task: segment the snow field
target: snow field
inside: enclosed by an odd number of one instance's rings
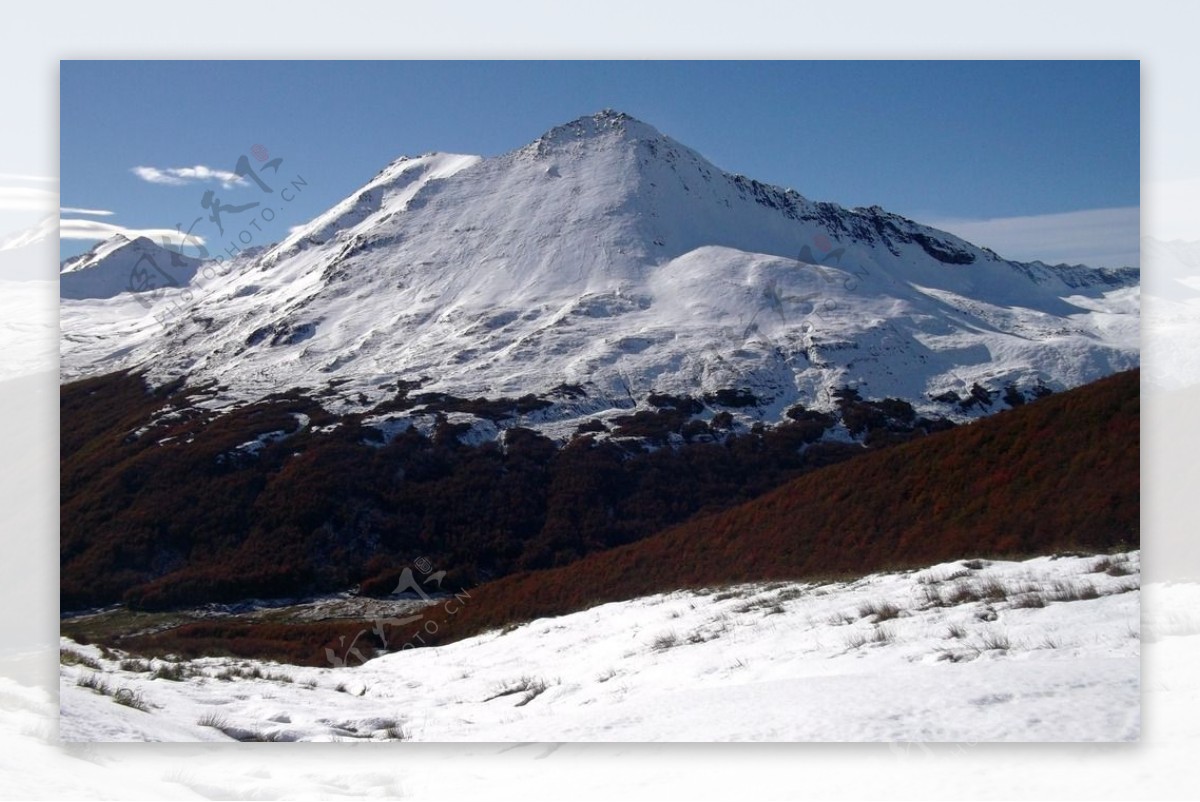
[[[62,641],[60,736],[65,740],[215,740],[645,741],[784,740],[951,741],[1133,740],[1140,736],[1139,551],[1120,555],[1044,557],[1018,562],[952,562],[912,572],[875,574],[851,582],[758,584],[656,595],[493,631],[441,647],[399,651],[356,666],[311,668],[224,658],[144,661]],[[107,684],[103,694],[78,683]]]

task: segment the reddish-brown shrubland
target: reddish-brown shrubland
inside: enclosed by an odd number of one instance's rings
[[[190,398],[200,391],[176,384],[151,391],[137,375],[114,374],[61,387],[61,605],[67,611],[124,601],[136,609],[159,610],[253,598],[293,597],[360,586],[365,593],[388,594],[403,567],[422,557],[446,572],[443,589],[459,589],[516,572],[565,565],[587,554],[638,540],[704,511],[719,510],[749,500],[804,472],[867,452],[862,444],[815,442],[836,418],[795,408],[784,425],[733,436],[689,416],[705,408],[698,400],[654,395],[662,410],[629,415],[617,428],[652,442],[687,440],[686,445],[648,450],[640,440],[599,441],[585,431],[562,448],[532,430],[510,427],[503,444],[464,445],[456,437],[462,427],[442,420],[429,437],[411,429],[384,446],[379,430],[361,424],[361,415],[344,416],[333,431],[316,431],[334,420],[314,399],[293,391],[217,414],[194,407]],[[422,395],[421,402],[495,417],[537,410],[542,403],[533,397],[486,402]],[[856,402],[845,411],[867,410],[873,426],[891,425],[907,438],[941,424],[889,414],[885,403]],[[237,448],[269,432],[292,432],[252,453]],[[309,416],[312,426],[297,432],[297,413]],[[404,390],[392,406],[411,407]],[[883,445],[889,438],[872,435],[870,445]]]
[[[453,640],[508,623],[582,609],[595,604],[677,589],[751,581],[828,577],[923,565],[970,556],[1022,556],[1068,549],[1102,551],[1139,545],[1139,374],[1133,370],[945,432],[809,473],[759,498],[723,512],[697,518],[639,542],[591,555],[568,566],[507,577],[471,590],[471,602],[452,616],[431,608],[440,628],[435,641]]]

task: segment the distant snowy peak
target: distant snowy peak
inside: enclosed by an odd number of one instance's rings
[[[110,298],[121,293],[142,293],[169,287],[181,288],[187,286],[201,264],[201,260],[186,256],[157,244],[145,236],[131,239],[121,234],[116,235],[98,243],[86,253],[63,262],[60,269],[60,297],[74,299],[97,299]]]

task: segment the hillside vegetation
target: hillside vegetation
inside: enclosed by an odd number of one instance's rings
[[[364,594],[390,594],[403,567],[422,557],[446,572],[444,590],[468,588],[519,571],[566,565],[590,553],[642,539],[692,516],[746,501],[811,470],[953,425],[917,416],[909,404],[896,400],[868,401],[847,392],[832,414],[792,407],[785,422],[772,428],[736,426],[726,405],[742,403],[741,397],[700,399],[653,395],[654,408],[616,417],[609,438],[603,424],[579,432],[565,445],[509,422],[502,440],[472,443],[469,424],[451,422],[450,414],[466,412],[500,422],[538,399],[483,401],[431,395],[409,398],[404,390],[383,408],[408,408],[419,402],[434,425],[386,437],[359,414],[334,417],[315,398],[293,391],[217,414],[196,402],[209,388],[184,389],[180,382],[151,391],[137,374],[114,374],[64,385],[61,390],[61,605],[65,611],[119,602],[147,611],[256,598],[293,597],[360,587]],[[862,440],[854,443],[822,439],[840,421]]]
[[[451,617],[442,612],[434,642],[460,638],[487,628],[674,589],[756,581],[860,575],[880,570],[924,566],[956,558],[1035,555],[1074,550],[1098,551],[1139,548],[1139,372],[1131,370],[961,427],[812,472],[756,499],[726,511],[696,518],[643,541],[594,555],[564,567],[505,578],[472,591],[471,603]]]

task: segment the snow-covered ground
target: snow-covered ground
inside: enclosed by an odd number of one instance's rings
[[[62,641],[60,737],[67,741],[387,740],[466,741],[717,741],[722,740],[945,741],[1097,741],[1138,739],[1140,731],[1140,552],[1123,555],[1044,557],[1021,562],[947,563],[916,572],[877,574],[852,582],[817,584],[776,583],[651,596],[492,632],[445,646],[398,651],[358,666],[311,668],[220,658],[122,665],[119,654],[107,659],[94,647]],[[183,679],[153,678],[162,671],[179,671]]]
[[[55,369],[58,359],[57,336],[58,285],[52,281],[11,281],[0,279],[0,355],[0,381]]]

